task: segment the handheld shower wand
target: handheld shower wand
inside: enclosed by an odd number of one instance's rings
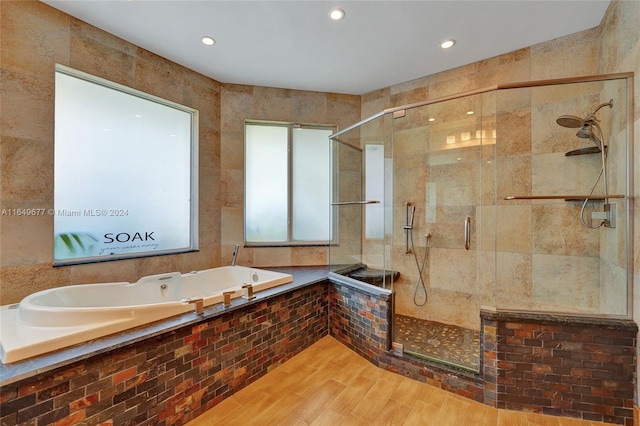
[[[415,213],[415,206],[408,202],[404,202],[405,209],[406,223],[403,227],[405,234],[405,238],[406,242],[405,246],[406,250],[405,249],[405,254],[411,253],[411,249],[409,247],[409,240],[410,232],[413,228],[414,217]]]
[[[427,302],[427,297],[428,295],[424,277],[423,277],[429,250],[429,243],[431,236],[430,232],[425,234],[425,250],[422,258],[422,262],[420,262],[415,248],[413,236],[413,228],[415,213],[415,205],[413,205],[409,202],[404,202],[406,222],[403,228],[405,233],[406,243],[406,247],[405,254],[409,254],[413,253],[418,272],[418,280],[415,285],[413,301],[416,306],[424,306]],[[419,299],[419,293],[423,293],[423,297]]]

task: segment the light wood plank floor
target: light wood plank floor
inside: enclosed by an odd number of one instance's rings
[[[377,368],[331,337],[327,336],[245,388],[189,423],[188,426],[215,425],[290,425],[298,426],[314,425],[352,425],[356,426],[385,425],[487,426],[576,426],[603,425],[604,423],[496,409],[423,383]]]

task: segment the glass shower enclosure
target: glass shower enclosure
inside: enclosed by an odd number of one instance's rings
[[[623,74],[503,85],[388,109],[332,135],[333,166],[333,240],[330,249],[331,279],[381,287],[393,292],[392,340],[403,345],[404,353],[473,372],[480,368],[480,309],[573,315],[631,317],[631,208],[628,197],[632,192],[632,96],[630,76]]]

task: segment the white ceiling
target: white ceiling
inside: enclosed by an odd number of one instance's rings
[[[594,27],[600,25],[610,0],[503,0],[499,1],[469,0],[372,1],[364,0],[281,1],[265,0],[258,1],[116,0],[44,0],[50,5],[124,39],[221,82],[340,93],[361,94],[453,68]],[[347,16],[339,22],[328,19],[330,9],[337,6],[345,10]],[[458,43],[448,51],[438,45],[446,38],[454,38]],[[216,45],[208,47],[199,42],[203,35],[214,37]]]

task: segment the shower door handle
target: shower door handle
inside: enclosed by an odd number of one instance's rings
[[[466,250],[470,250],[470,241],[471,235],[470,231],[471,217],[466,217],[464,223],[464,246]]]

